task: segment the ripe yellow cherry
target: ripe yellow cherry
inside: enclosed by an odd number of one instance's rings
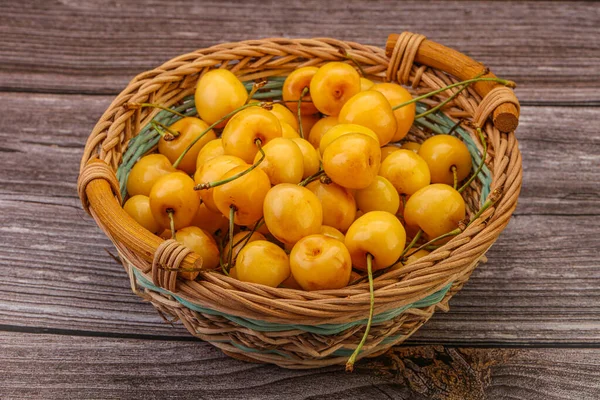
[[[190,226],[176,231],[176,240],[197,254],[202,257],[202,269],[215,269],[219,264],[219,250],[217,245],[212,236],[196,226]],[[200,271],[180,271],[178,276],[188,280],[194,280],[198,275]]]
[[[303,174],[302,179],[306,178],[318,172],[320,165],[320,161],[318,153],[316,149],[306,140],[298,137],[290,139],[299,147],[303,157]]]
[[[401,149],[392,153],[382,162],[379,174],[392,183],[392,184],[400,194],[404,194],[411,195],[420,189],[430,184],[430,173],[427,163],[419,156],[411,150]]]
[[[280,183],[292,183],[297,184],[302,180],[304,163],[302,152],[296,143],[289,139],[281,138],[274,138],[263,147],[265,157],[262,162],[257,167],[261,169],[268,175],[271,184],[276,185]],[[254,164],[262,157],[262,153],[257,153],[254,160]]]
[[[381,176],[377,176],[371,185],[363,189],[357,190],[356,195],[356,203],[359,209],[366,213],[370,211],[386,211],[392,214],[396,214],[400,204],[400,198],[398,193],[392,184],[385,178]]]
[[[322,155],[327,147],[335,140],[340,137],[352,133],[360,133],[371,137],[379,143],[379,138],[376,133],[371,130],[370,128],[355,124],[347,124],[338,124],[329,129],[322,137],[319,146],[319,150]]]
[[[314,148],[319,148],[321,140],[325,133],[334,126],[338,124],[337,117],[333,116],[328,116],[330,117],[325,117],[316,122],[310,131],[308,136],[308,140]]]
[[[239,253],[235,264],[235,268],[237,277],[240,281],[256,283],[272,287],[277,287],[290,276],[289,258],[283,249],[268,241],[259,240],[247,244]]]
[[[319,233],[323,220],[323,210],[320,202],[316,195],[306,188],[296,185],[284,183],[273,187],[268,193],[264,201],[264,220],[269,230],[275,238],[284,243],[291,244],[295,243],[303,237],[313,234]]]
[[[170,227],[170,214],[172,215],[175,230],[188,226],[193,219],[200,204],[200,197],[194,189],[194,182],[189,176],[182,172],[175,172],[158,179],[152,187],[149,197],[150,208],[156,221],[162,228],[166,229]]]
[[[202,75],[198,82],[195,93],[195,105],[201,119],[211,125],[229,113],[245,104],[249,95],[241,81],[234,74],[227,70],[223,69],[214,69]]]
[[[264,147],[271,139],[282,136],[282,130],[280,122],[275,115],[262,108],[253,106],[243,110],[234,115],[229,121],[225,127],[222,134],[222,138],[225,154],[233,155],[240,158],[246,162],[251,163],[258,152],[258,148],[255,142],[258,139]]]
[[[158,151],[167,157],[171,163],[174,163],[191,143],[208,128],[208,124],[198,118],[192,117],[187,117],[179,120],[171,125],[169,128],[174,131],[180,133],[173,140],[167,141],[162,137],[158,143]],[[211,129],[199,140],[195,143],[185,155],[177,168],[191,175],[196,169],[196,160],[199,153],[203,146],[212,140],[216,139],[215,132]]]
[[[196,161],[196,169],[198,169],[203,165],[209,160],[221,155],[224,155],[224,149],[222,145],[222,140],[219,138],[210,141],[204,145],[198,154]]]
[[[200,184],[217,181],[227,172],[235,167],[242,166],[247,168],[251,167],[238,157],[227,155],[221,155],[207,161],[205,164],[201,165],[194,175],[194,180],[196,184]],[[214,188],[200,190],[198,191],[199,195],[203,202],[209,210],[216,213],[220,212],[213,199]]]
[[[338,240],[319,234],[315,234],[303,238],[294,245],[290,255],[290,265],[291,273],[296,281],[303,289],[308,291],[317,290],[338,289],[344,287],[348,284],[352,268],[352,262],[348,250],[343,243]]]
[[[216,205],[222,214],[229,218],[230,208],[233,207],[235,211],[234,216],[234,221],[236,225],[247,226],[256,223],[263,215],[263,204],[268,191],[271,187],[269,179],[265,172],[260,169],[256,168],[246,174],[234,180],[214,188],[213,198]],[[226,179],[247,170],[247,166],[240,166],[232,168],[219,179]]]
[[[331,62],[322,66],[314,75],[310,83],[310,91],[314,105],[322,113],[328,115],[337,116],[345,103],[353,96],[360,91],[360,76],[356,70],[351,66],[347,64],[339,62]]]
[[[415,252],[414,249],[412,249],[407,252],[407,258],[405,264],[406,265],[414,262],[421,258],[422,258],[429,254],[430,252],[424,249],[419,250]]]
[[[421,144],[416,142],[412,142],[408,141],[408,142],[403,143],[401,147],[402,149],[411,150],[415,152],[417,154],[421,146]]]
[[[153,233],[157,233],[162,229],[160,227],[154,218],[151,211],[148,197],[143,195],[136,195],[129,198],[125,203],[123,207],[124,211],[143,227]]]
[[[351,123],[361,125],[369,128],[378,135],[380,145],[384,145],[390,142],[396,131],[397,127],[397,123],[390,104],[383,94],[377,91],[372,90],[368,90],[356,94],[347,101],[342,108],[339,114],[338,119],[340,123]]]
[[[364,91],[369,90],[374,86],[374,82],[366,78],[362,77],[361,76],[360,81],[361,91]]]
[[[233,255],[232,257],[234,265],[239,252],[243,247],[249,243],[259,240],[266,240],[263,234],[257,232],[243,231],[239,232],[233,236]],[[231,247],[231,242],[229,240],[224,248],[224,255],[223,259],[228,261],[229,257],[229,250]]]
[[[468,177],[471,171],[472,163],[471,156],[467,147],[460,139],[450,135],[436,135],[429,138],[422,143],[418,151],[419,156],[423,158],[428,165],[431,173],[431,183],[444,183],[449,185],[453,185],[454,178],[452,170],[452,166],[456,167],[457,183]]]
[[[360,189],[367,187],[372,183],[380,167],[381,152],[378,144],[376,140],[366,135],[358,133],[352,133],[340,137],[332,142],[325,150],[323,157],[323,168],[328,177],[334,182],[347,188]]]
[[[149,154],[137,161],[131,170],[127,182],[127,191],[130,196],[139,195],[148,196],[154,183],[161,177],[177,171],[170,162],[168,158],[161,154]]]
[[[343,242],[345,238],[343,233],[338,230],[337,229],[330,226],[324,225],[321,226],[320,234],[340,241]]]
[[[393,145],[387,145],[381,148],[382,157],[381,160],[382,164],[384,160],[392,153],[400,149],[400,147]]]
[[[372,211],[366,213],[355,221],[348,230],[345,237],[345,243],[350,253],[354,267],[361,270],[367,270],[367,252],[373,256],[373,271],[385,268],[395,263],[402,253],[405,245],[406,235],[404,228],[398,219],[392,214],[382,211]]]
[[[226,231],[228,227],[228,219],[223,216],[220,212],[214,212],[210,210],[206,207],[206,204],[202,203],[199,207],[190,225],[198,227],[212,234],[219,230],[222,232]]]
[[[300,138],[300,136],[298,132],[289,124],[285,122],[281,122],[282,130],[282,137],[285,138],[289,139],[296,138]]]
[[[405,204],[404,215],[405,223],[414,229],[422,229],[430,240],[449,232],[457,228],[460,221],[464,219],[466,214],[465,203],[460,193],[449,185],[443,184],[433,184],[423,188],[412,195]]]
[[[394,114],[397,124],[397,128],[395,133],[391,140],[394,142],[398,141],[405,137],[409,131],[414,121],[416,108],[416,104],[413,103],[408,105],[395,110],[394,109]],[[411,95],[404,87],[394,83],[380,83],[375,85],[370,89],[382,93],[386,98],[392,107],[413,99]]]
[[[307,184],[306,188],[313,192],[320,201],[323,211],[323,224],[333,227],[343,232],[347,230],[354,220],[357,206],[354,198],[347,189],[335,183],[325,184],[317,180]]]
[[[298,106],[298,101],[300,98],[304,89],[310,87],[310,83],[318,68],[310,66],[300,68],[291,72],[286,79],[283,85],[282,92],[282,97],[285,102],[286,100],[286,106],[291,110],[296,111]],[[311,101],[310,91],[302,98],[301,113],[303,115],[316,114],[318,111]]]
[[[274,103],[271,108],[270,112],[276,116],[280,123],[284,122],[290,125],[294,130],[298,131],[298,123],[296,114],[292,113],[288,108],[278,103]]]
[[[302,288],[297,282],[294,278],[292,274],[290,272],[290,276],[283,282],[282,281],[281,287],[284,287],[290,289],[303,290]]]

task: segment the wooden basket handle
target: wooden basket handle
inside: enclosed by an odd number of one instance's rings
[[[486,67],[482,64],[457,51],[430,40],[425,39],[420,42],[414,58],[414,62],[422,65],[441,70],[462,80],[470,79],[485,71]],[[515,130],[518,124],[519,114],[519,108],[512,102],[503,102],[496,107],[492,114],[492,119],[494,126],[503,132],[511,132]],[[483,98],[494,89],[504,86],[495,82],[476,82],[473,86],[476,92]],[[398,40],[402,37],[398,34],[389,34],[385,48],[387,57],[391,57]],[[490,72],[483,77],[497,77]]]

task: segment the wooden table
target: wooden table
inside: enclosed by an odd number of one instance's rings
[[[600,399],[600,91],[600,4],[591,2],[385,2],[298,0],[286,3],[257,1],[236,2],[124,1],[5,1],[0,2],[0,342],[0,398],[181,398],[392,399]],[[180,324],[166,325],[151,306],[132,294],[124,270],[105,253],[112,245],[80,207],[76,192],[78,165],[85,139],[105,108],[133,76],[182,53],[221,42],[271,36],[327,36],[383,46],[389,32],[416,31],[482,61],[500,76],[517,81],[522,113],[518,134],[524,161],[524,182],[519,206],[512,221],[464,289],[451,302],[451,312],[438,314],[405,345],[377,359],[361,362],[353,375],[335,368],[307,371],[294,371],[232,360],[207,344],[190,337]]]

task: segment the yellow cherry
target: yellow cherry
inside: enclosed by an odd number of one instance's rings
[[[158,233],[161,229],[161,228],[153,217],[150,207],[149,198],[143,195],[136,195],[129,198],[125,203],[123,207],[124,211],[143,227],[153,233]]]
[[[414,262],[423,257],[427,256],[430,252],[424,249],[419,250],[415,252],[414,249],[412,249],[407,252],[407,258],[405,264],[406,265]]]
[[[275,115],[264,109],[259,107],[250,107],[239,112],[232,117],[225,127],[222,134],[222,138],[225,154],[233,155],[240,158],[246,162],[251,163],[258,152],[258,148],[254,141],[259,140],[264,147],[271,139],[282,136],[282,130],[280,122]]]
[[[202,165],[201,165],[194,175],[194,180],[196,184],[200,184],[217,181],[227,172],[235,167],[242,166],[249,168],[250,166],[241,159],[237,157],[229,155],[222,155],[212,158]],[[198,192],[200,197],[208,209],[213,212],[220,213],[220,212],[213,199],[214,188],[199,190]]]
[[[303,67],[295,70],[290,73],[283,84],[282,93],[282,97],[289,109],[296,112],[298,105],[298,101],[300,98],[304,89],[310,87],[310,83],[318,68],[310,66],[308,67]],[[301,114],[304,115],[314,114],[318,112],[317,108],[312,104],[310,93],[308,93],[302,98],[301,109]]]
[[[276,185],[280,183],[291,183],[298,184],[302,179],[304,162],[302,152],[296,143],[289,139],[281,138],[274,138],[263,147],[265,157],[258,167],[264,171],[268,176],[271,184]],[[257,153],[254,160],[254,164],[262,157],[262,153]]]
[[[397,123],[390,104],[383,94],[377,91],[372,90],[368,90],[356,94],[347,101],[342,108],[339,114],[338,119],[340,123],[352,123],[367,127],[377,134],[380,145],[384,145],[390,142],[396,131],[397,127]]]
[[[460,139],[450,135],[435,135],[424,141],[418,151],[419,156],[423,158],[428,165],[431,173],[431,183],[444,183],[452,186],[455,178],[451,168],[456,166],[457,182],[461,181],[468,177],[471,171],[472,163],[471,156],[467,147]]]
[[[354,220],[357,206],[354,198],[346,188],[334,183],[328,184],[324,184],[317,180],[308,184],[306,188],[313,192],[320,201],[323,211],[323,224],[333,227],[343,232],[347,230]]]
[[[282,137],[285,138],[289,139],[296,138],[300,138],[300,136],[298,132],[289,124],[285,122],[281,122],[282,130]]]
[[[161,154],[150,154],[143,157],[135,163],[129,174],[127,181],[127,192],[130,196],[139,195],[148,196],[154,183],[161,177],[167,175],[176,171],[167,157]]]
[[[403,143],[401,147],[402,149],[411,150],[415,152],[416,153],[418,153],[419,150],[421,146],[422,145],[416,142],[412,142],[408,141],[408,142]]]
[[[296,185],[284,183],[273,187],[268,193],[264,201],[264,220],[270,232],[281,242],[291,244],[295,243],[303,237],[312,234],[319,233],[323,220],[323,210],[320,202],[316,195],[306,188]]]
[[[318,172],[320,167],[320,162],[319,155],[316,149],[306,140],[298,137],[290,139],[299,147],[303,157],[303,173],[302,180]]]
[[[196,226],[190,226],[176,231],[176,240],[197,254],[202,258],[202,269],[215,269],[219,264],[219,250],[217,245],[212,236]],[[178,275],[183,278],[189,280],[195,280],[200,271],[180,271]]]
[[[314,148],[319,148],[320,143],[322,138],[326,132],[334,126],[338,124],[337,117],[333,116],[328,116],[330,117],[325,117],[316,122],[310,131],[308,136],[308,140]]]
[[[340,137],[333,141],[325,150],[323,157],[323,168],[328,177],[334,182],[347,188],[360,189],[367,187],[372,183],[379,169],[380,165],[381,152],[377,141],[371,137],[360,133],[351,133]]]
[[[345,238],[345,243],[350,253],[354,267],[361,270],[367,270],[367,252],[373,256],[373,271],[385,268],[395,263],[402,253],[405,245],[406,237],[405,231],[401,223],[394,215],[384,211],[372,211],[364,214],[353,223],[347,232]]]
[[[366,78],[362,77],[360,79],[360,83],[361,91],[365,91],[370,89],[374,86],[374,82]]]
[[[418,155],[410,150],[401,149],[392,153],[382,162],[379,174],[392,183],[392,184],[400,194],[404,194],[411,195],[420,189],[430,184],[430,173],[427,163]]]
[[[407,135],[414,121],[416,106],[415,102],[408,105],[395,110],[394,109],[394,114],[397,124],[396,132],[390,141],[397,142]],[[411,95],[404,87],[394,83],[380,83],[375,85],[370,89],[382,93],[386,98],[392,107],[413,99]]]
[[[393,145],[387,145],[381,148],[382,159],[381,160],[382,164],[384,160],[392,153],[400,149],[400,147]]]
[[[311,114],[307,115],[302,115],[301,125],[303,130],[303,133],[304,137],[307,137],[312,128],[321,118],[320,114]]]
[[[302,288],[297,282],[294,278],[292,274],[290,272],[290,276],[283,282],[282,281],[281,287],[284,287],[290,289],[303,290]]]
[[[371,185],[363,189],[357,190],[356,195],[356,203],[358,208],[364,212],[375,211],[386,211],[392,214],[396,214],[400,204],[400,198],[398,193],[392,184],[385,178],[381,176],[377,176]]]
[[[322,66],[314,75],[310,83],[310,91],[313,102],[316,108],[322,113],[328,115],[337,116],[345,103],[353,96],[360,91],[360,76],[356,70],[351,66],[347,64],[339,62],[331,62]]]
[[[460,221],[464,219],[466,214],[465,203],[460,193],[449,185],[443,184],[432,184],[423,188],[412,195],[405,204],[404,213],[404,219],[408,227],[415,229],[422,229],[429,238],[432,239],[449,232],[457,228]]]
[[[239,232],[233,236],[233,257],[234,264],[240,250],[249,243],[259,240],[266,240],[263,234],[257,232],[243,231]],[[231,246],[231,242],[228,241],[224,249],[224,260],[228,260]]]
[[[348,250],[341,241],[319,234],[315,234],[303,238],[294,245],[290,255],[290,265],[291,273],[296,281],[306,291],[318,290],[339,289],[346,286],[349,281],[352,268],[352,262]]]
[[[335,228],[330,226],[324,225],[321,226],[320,234],[338,240],[342,242],[344,242],[345,239],[344,234]]]
[[[190,225],[198,227],[212,234],[219,230],[222,232],[226,231],[228,227],[228,219],[223,216],[220,212],[214,212],[210,210],[206,207],[206,204],[202,203],[199,207]]]
[[[213,198],[216,205],[221,213],[228,218],[232,207],[235,210],[234,215],[234,223],[241,226],[246,226],[254,224],[263,216],[263,204],[268,191],[271,187],[269,179],[265,172],[258,168],[255,168],[241,177],[214,188]],[[239,166],[230,170],[219,179],[223,180],[232,177],[248,169],[247,166]]]
[[[171,163],[174,163],[192,142],[210,126],[199,118],[187,117],[177,121],[169,127],[171,130],[180,133],[173,140],[167,141],[162,137],[158,143],[158,151],[167,157]],[[199,153],[203,146],[212,140],[216,139],[215,132],[211,129],[199,140],[195,143],[185,155],[177,168],[191,175],[196,169],[196,160]]]
[[[224,116],[240,107],[246,103],[248,96],[247,90],[238,78],[232,73],[225,69],[214,69],[202,75],[198,82],[195,93],[195,105],[201,119],[205,121],[209,124],[213,124]]]
[[[224,155],[224,149],[222,145],[222,140],[219,138],[210,141],[204,145],[198,154],[196,161],[196,169],[198,169],[203,165],[209,160],[221,155]]]
[[[284,122],[290,125],[294,130],[298,131],[298,123],[296,114],[292,113],[288,108],[283,105],[278,103],[274,103],[271,108],[270,112],[276,116],[280,123]]]
[[[157,222],[162,228],[166,229],[170,227],[171,214],[173,219],[175,230],[188,226],[193,219],[200,204],[200,197],[194,189],[194,182],[189,176],[182,172],[176,172],[164,176],[158,179],[153,186],[149,196],[149,201],[152,214]]]
[[[241,281],[255,283],[273,287],[277,287],[290,276],[289,258],[283,249],[268,241],[259,240],[247,244],[239,253],[236,262],[235,266],[237,278]]]
[[[338,124],[329,129],[322,137],[319,146],[319,150],[322,155],[329,144],[341,136],[346,135],[352,133],[360,133],[371,137],[379,143],[379,137],[370,128],[355,124],[347,124]]]

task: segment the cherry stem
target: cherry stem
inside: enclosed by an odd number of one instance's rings
[[[248,95],[248,98],[246,103],[250,103],[252,100],[252,98],[257,91],[267,84],[267,80],[265,79],[263,79],[257,82],[254,82],[251,90]]]
[[[372,260],[373,256],[369,253],[367,253],[367,268],[369,283],[370,302],[369,315],[367,325],[363,336],[361,341],[353,353],[348,360],[346,364],[346,372],[352,372],[356,359],[360,352],[367,339],[371,326],[373,317],[374,309],[374,289],[372,267]]]
[[[458,190],[459,193],[462,193],[472,182],[478,175],[481,171],[485,163],[487,155],[487,143],[484,135],[481,129],[478,126],[477,131],[478,135],[483,147],[482,157],[477,169],[471,176]]]
[[[175,110],[169,108],[165,106],[153,103],[138,103],[132,102],[134,103],[126,103],[126,106],[133,109],[138,108],[140,109],[149,107],[161,109],[169,112],[175,115],[179,116],[183,118],[187,117],[187,116]]]
[[[169,208],[169,209],[166,210],[170,221],[170,226],[172,238],[174,240],[176,240],[176,234],[174,220],[174,210]]]
[[[166,141],[171,141],[173,140],[181,134],[177,131],[175,131],[163,124],[157,121],[152,120],[151,124],[156,132]]]
[[[452,135],[458,128],[463,122],[463,120],[459,120],[454,124],[448,132],[447,135]]]
[[[300,97],[297,104],[297,106],[298,128],[300,137],[304,139],[304,135],[302,123],[302,117],[301,110],[302,100],[309,90],[309,87],[305,87],[301,93]]]
[[[236,113],[252,106],[262,106],[266,102],[255,102],[251,103],[245,104],[232,111],[221,118],[212,124],[205,130],[194,139],[184,150],[177,160],[173,163],[173,167],[177,168],[189,150],[204,136],[215,127],[222,122],[226,120],[236,114]]]
[[[316,173],[309,176],[298,184],[300,186],[305,186],[312,182],[313,181],[318,179],[323,175],[325,174],[325,171],[321,169],[317,172]]]
[[[463,91],[469,87],[472,82],[469,82],[460,88],[460,89],[445,100],[434,107],[422,113],[415,116],[415,120],[426,116],[442,108],[451,101],[455,98]],[[486,69],[479,74],[474,77],[475,80],[486,74],[490,72]]]
[[[260,160],[258,160],[251,166],[247,169],[243,171],[228,178],[218,181],[208,182],[196,185],[193,190],[205,190],[228,183],[241,177],[247,174],[257,167],[264,159],[266,155],[263,150],[261,144],[261,140],[256,138],[255,143],[258,148],[258,150],[261,154]]]
[[[233,254],[233,250],[234,246],[233,247],[234,227],[234,221],[236,208],[234,205],[230,205],[229,218],[229,244],[230,242],[227,268],[228,272],[232,267]]]
[[[241,239],[235,243],[233,247],[237,246],[243,242],[242,249],[247,245],[250,239],[257,229],[264,225],[264,221],[262,217],[261,218],[257,223],[256,223],[251,231]]]
[[[354,57],[348,53],[349,52],[345,49],[340,48],[338,51],[347,59],[354,63],[358,69],[362,77],[366,76],[365,72],[362,67]]]
[[[400,259],[402,259],[408,252],[416,243],[420,238],[423,233],[423,232],[420,228],[419,230],[412,240],[404,250],[399,258]]]
[[[453,188],[456,189],[457,189],[458,182],[457,181],[457,167],[454,165],[452,165],[451,168],[451,170],[453,174]]]
[[[476,82],[484,82],[482,81],[496,82],[508,87],[516,87],[514,82],[498,78],[474,78],[452,84],[425,94],[414,98],[408,101],[399,104],[393,107],[393,110],[396,110],[405,106],[433,96],[455,87]]]

